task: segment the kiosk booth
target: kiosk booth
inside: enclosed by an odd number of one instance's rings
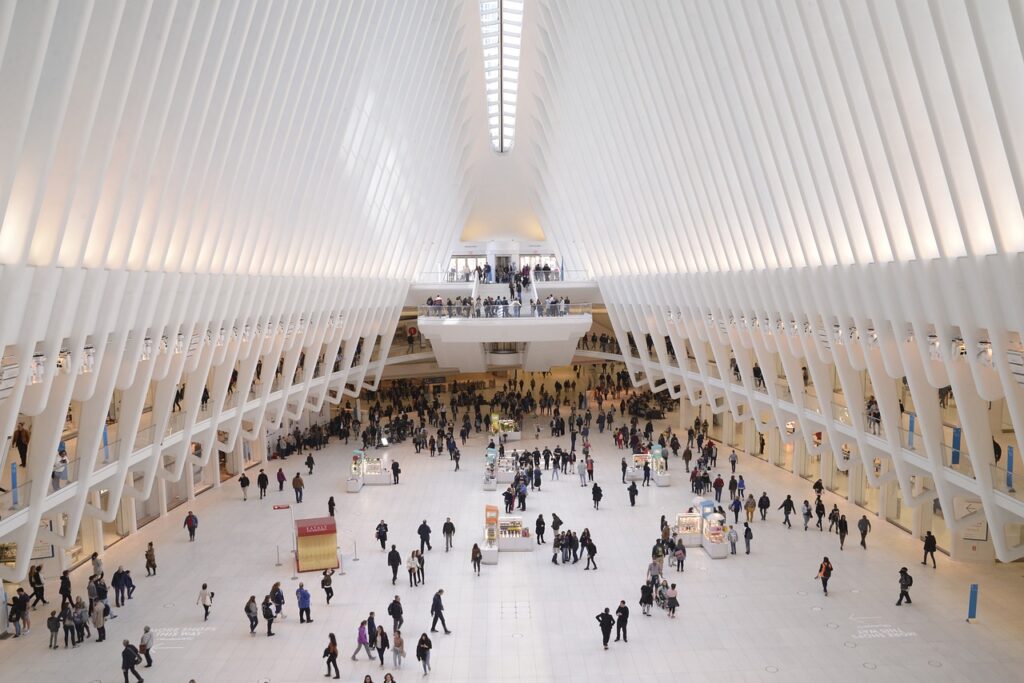
[[[482,559],[482,564],[495,565],[498,563],[498,554],[499,550],[498,543],[498,530],[499,510],[497,506],[491,505],[486,505],[485,510],[484,541],[481,547]]]
[[[296,556],[297,570],[301,572],[322,571],[326,569],[339,569],[337,535],[335,519],[331,517],[319,517],[295,520],[296,540]]]

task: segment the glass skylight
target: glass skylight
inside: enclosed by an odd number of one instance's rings
[[[489,129],[493,147],[498,154],[508,152],[512,147],[514,139],[519,65],[521,45],[524,0],[480,0],[480,10],[483,44],[484,70]]]

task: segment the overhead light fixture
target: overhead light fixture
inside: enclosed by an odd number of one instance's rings
[[[30,368],[30,379],[29,384],[38,384],[42,382],[45,374],[45,366],[47,359],[45,355],[40,353],[33,356]]]
[[[524,0],[480,0],[480,15],[483,45],[484,75],[489,129],[493,149],[499,153],[506,153],[511,150],[514,140],[519,67],[523,22]]]

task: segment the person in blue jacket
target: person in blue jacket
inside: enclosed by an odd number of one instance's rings
[[[300,623],[312,623],[313,621],[310,616],[310,592],[304,588],[304,584],[301,581],[296,591],[296,596],[300,619]]]

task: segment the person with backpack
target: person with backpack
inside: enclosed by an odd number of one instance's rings
[[[195,535],[198,524],[198,518],[190,509],[182,525],[188,530],[189,537],[189,541],[192,542],[195,540]]]
[[[122,641],[123,649],[121,654],[122,660],[122,669],[125,683],[129,681],[129,673],[133,674],[139,683],[143,683],[144,680],[138,672],[135,667],[142,662],[142,658],[136,648],[126,639]]]
[[[250,480],[244,472],[239,476],[239,482],[240,486],[243,496],[243,501],[247,501],[247,491],[250,484]]]
[[[382,550],[386,550],[386,545],[389,528],[385,521],[382,519],[375,529],[375,537],[381,545]]]
[[[819,569],[815,578],[820,579],[825,596],[828,596],[828,583],[833,571],[833,567],[830,562],[828,557],[826,555],[820,565]]]
[[[904,601],[908,604],[913,604],[909,594],[909,589],[913,584],[913,580],[906,567],[902,567],[899,571],[899,585],[900,589],[899,598],[895,606],[901,606]]]
[[[251,595],[244,607],[244,612],[249,621],[250,631],[250,635],[255,635],[255,631],[258,626],[259,607],[257,605],[256,600],[254,595]]]
[[[627,488],[627,492],[629,497],[631,507],[635,507],[635,501],[638,494],[638,489],[635,481],[631,482]]]
[[[404,610],[398,595],[395,595],[394,600],[389,605],[387,609],[387,614],[393,618],[393,632],[399,632],[404,622]]]
[[[332,577],[336,571],[332,569],[327,569],[322,571],[321,588],[325,591],[326,603],[328,606],[334,595],[334,591],[332,585]]]
[[[267,637],[275,635],[272,630],[272,626],[275,619],[275,614],[273,609],[270,595],[266,595],[261,606],[261,612],[263,617],[267,624]]]

